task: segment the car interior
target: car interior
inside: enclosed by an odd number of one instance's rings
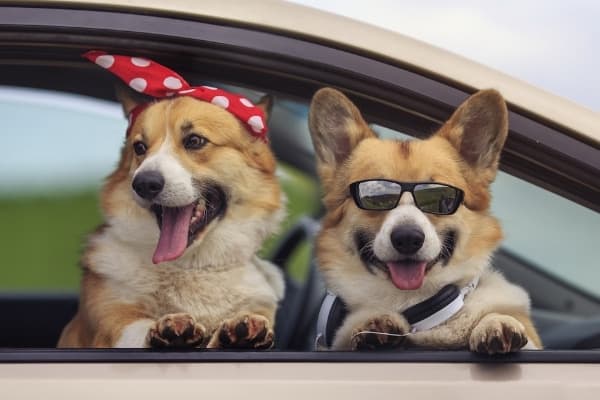
[[[193,84],[211,84],[242,93],[255,101],[262,93],[270,93],[276,98],[269,124],[269,138],[279,163],[281,181],[288,198],[288,217],[279,235],[268,242],[261,253],[285,271],[286,295],[280,305],[277,317],[275,351],[311,351],[315,349],[316,321],[326,290],[313,253],[313,243],[323,212],[312,147],[307,126],[308,104],[313,93],[322,86],[334,86],[344,91],[362,111],[375,130],[384,136],[422,138],[434,132],[467,93],[445,85],[432,86],[414,74],[402,73],[407,82],[392,84],[315,64],[297,64],[294,60],[272,59],[217,46],[191,50],[183,44],[162,43],[139,37],[117,40],[110,46],[106,37],[79,37],[75,35],[58,34],[54,48],[47,45],[47,40],[32,35],[25,40],[29,46],[22,46],[12,35],[0,35],[7,50],[0,60],[0,88],[23,89],[70,96],[80,96],[117,105],[114,93],[114,78],[80,58],[82,52],[99,45],[122,53],[134,48],[141,48],[138,54],[155,59],[177,71]],[[600,348],[600,294],[585,276],[579,282],[546,267],[539,259],[527,257],[529,250],[506,245],[496,252],[493,263],[510,280],[524,287],[531,296],[534,320],[547,350],[587,350]],[[5,329],[0,329],[0,348],[54,348],[62,329],[77,310],[77,265],[55,265],[51,254],[37,254],[37,263],[46,263],[42,266],[25,264],[2,266],[4,278],[16,273],[26,277],[37,271],[67,270],[69,280],[46,290],[43,285],[11,284],[9,277],[0,287],[0,311]],[[501,163],[501,169],[508,179],[518,179],[582,210],[585,237],[598,233],[600,200],[593,186],[576,183],[585,181],[588,171],[583,169],[578,179],[574,178],[577,165],[568,165],[559,151],[575,151],[586,144],[551,150],[540,156],[530,144],[536,134],[547,132],[548,137],[558,138],[559,132],[536,122],[526,121],[523,115],[513,112],[510,119],[514,124]],[[35,231],[44,231],[50,236],[65,217],[50,215],[47,220],[28,222],[26,216],[41,205],[12,198],[13,208],[6,208],[4,216],[16,218],[28,236],[19,235],[13,225],[4,224],[2,236],[9,244],[27,237],[43,241],[45,236],[35,236]],[[93,230],[93,225],[75,229],[76,243],[69,248],[71,260],[76,259],[86,232]],[[42,132],[54,137],[55,151],[61,151],[61,132]],[[19,121],[20,132],[3,132],[3,135],[26,134],[27,122]],[[35,254],[35,247],[25,243],[12,250],[25,248]],[[96,212],[86,223],[93,224],[101,218]],[[57,212],[74,213],[74,208],[68,205]],[[26,159],[27,150],[12,149]],[[547,246],[542,237],[537,239],[541,247]],[[533,225],[547,223],[533,220],[526,223]],[[44,273],[31,278],[44,281]],[[0,97],[0,105],[10,100]],[[96,191],[100,182],[91,185]],[[120,149],[114,147],[115,157]]]

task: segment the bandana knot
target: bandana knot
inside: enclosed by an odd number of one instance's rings
[[[225,109],[241,121],[247,128],[250,134],[266,142],[267,127],[264,112],[245,97],[217,88],[209,86],[192,86],[178,74],[166,67],[151,60],[144,58],[108,54],[101,51],[88,51],[83,57],[106,69],[118,77],[130,87],[136,91],[152,97],[160,99],[175,96],[190,96],[213,104]],[[136,118],[146,106],[142,105],[135,108],[129,115],[129,123],[128,134]]]

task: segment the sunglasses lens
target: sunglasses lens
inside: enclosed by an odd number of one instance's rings
[[[458,189],[441,184],[429,183],[427,184],[419,184],[414,187],[414,196],[416,204],[422,211],[437,214],[451,214],[457,210],[461,200],[460,192]]]
[[[358,205],[362,208],[370,210],[388,210],[395,207],[399,199],[401,192],[401,188],[400,184],[393,182],[378,180],[373,180],[358,183],[357,194],[357,199]]]

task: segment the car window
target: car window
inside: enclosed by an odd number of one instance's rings
[[[86,235],[102,222],[98,204],[98,191],[105,176],[111,172],[117,161],[126,125],[119,103],[61,92],[0,86],[0,115],[6,123],[1,137],[8,152],[0,161],[0,239],[3,243],[4,261],[0,273],[0,294],[18,292],[41,293],[52,291],[76,293],[79,286],[80,270],[78,263]],[[550,192],[501,171],[493,187],[493,212],[502,222],[505,234],[503,247],[525,260],[527,265],[536,267],[554,276],[558,281],[568,283],[586,292],[598,295],[594,279],[597,275],[593,253],[594,238],[598,237],[600,218],[598,214]],[[281,161],[287,157],[284,148],[278,166],[278,175],[288,199],[287,206],[288,217],[284,222],[279,235],[267,241],[260,254],[267,258],[272,257],[285,234],[303,216],[309,215],[317,219],[321,211],[319,186],[314,172],[300,169]],[[272,135],[286,135],[288,148],[312,154],[312,145],[307,127],[308,103],[282,98],[276,101],[271,120]],[[283,266],[292,280],[301,284],[307,280],[313,255],[310,239],[298,244]],[[372,128],[382,136],[408,139],[412,137],[374,124]]]
[[[600,298],[600,288],[598,284],[600,277],[600,270],[596,246],[600,237],[600,214],[557,195],[506,173],[500,172],[492,187],[492,211],[501,221],[505,235],[503,246],[543,270],[595,296]]]
[[[0,291],[39,290],[76,290],[79,282],[78,260],[84,237],[101,222],[97,193],[102,180],[116,163],[126,124],[119,104],[75,95],[34,89],[2,87],[0,91],[0,115],[3,121],[2,140],[5,154],[0,159],[0,218],[3,222],[0,226],[0,238],[3,250],[3,266],[0,270]]]

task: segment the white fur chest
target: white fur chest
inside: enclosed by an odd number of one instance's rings
[[[260,307],[264,304],[276,304],[283,294],[283,279],[275,267],[268,263],[255,258],[233,265],[197,267],[189,264],[189,259],[184,258],[180,261],[155,265],[143,261],[151,249],[138,249],[134,251],[128,246],[113,241],[103,244],[91,256],[91,268],[104,277],[111,295],[117,302],[139,304],[154,318],[159,318],[165,314],[185,312],[190,314],[209,329],[215,329],[224,319],[234,317],[237,313],[252,311],[252,307]]]

